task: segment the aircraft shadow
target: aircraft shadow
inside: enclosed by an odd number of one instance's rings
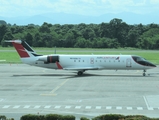
[[[49,76],[54,77],[59,77],[57,76],[61,77],[65,77],[61,79],[64,79],[73,78],[88,77],[98,76],[99,77],[144,77],[141,75],[134,75],[136,74],[131,75],[127,74],[128,75],[123,74],[125,75],[121,74],[110,74],[112,75],[108,74],[105,75],[101,74],[103,75],[97,74],[93,74],[85,73],[81,76],[70,74],[16,74],[11,77],[22,77],[26,76],[30,77],[35,76],[42,76],[51,77]],[[147,77],[154,77],[152,76],[144,76]]]

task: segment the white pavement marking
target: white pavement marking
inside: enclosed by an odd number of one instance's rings
[[[127,110],[132,110],[132,107],[127,107]]]
[[[12,108],[16,109],[20,107],[20,106],[21,105],[17,105]]]
[[[154,110],[153,107],[149,107],[148,110]]]
[[[96,106],[96,109],[101,109],[101,106]]]
[[[80,109],[82,107],[80,106],[76,106],[75,109]]]
[[[147,100],[145,96],[143,96],[145,102],[148,109],[150,108]]]
[[[6,105],[2,108],[9,108],[10,106],[11,105]]]
[[[62,106],[56,106],[53,108],[58,109]]]
[[[52,106],[46,106],[43,108],[47,108],[47,109],[51,107]]]
[[[41,107],[42,106],[38,106],[38,105],[33,108],[37,109]]]
[[[86,106],[85,109],[91,109],[91,106]]]
[[[106,109],[112,109],[112,107],[110,106],[106,106]]]
[[[65,109],[70,109],[72,107],[70,106],[65,106]]]
[[[30,106],[31,105],[26,105],[22,108],[29,108]]]
[[[115,108],[118,110],[122,110],[122,107],[118,106]]]
[[[71,106],[68,105],[64,106],[64,109],[68,109],[72,108],[76,109],[80,109],[83,107],[81,106]],[[13,105],[5,105],[1,107],[4,109],[6,109],[11,107]],[[116,106],[114,109],[119,110],[122,110],[124,108],[121,106]],[[16,109],[21,107],[21,105],[15,105],[11,108]],[[31,105],[26,105],[22,107],[22,108],[26,109],[31,107]],[[52,107],[51,105],[48,105],[44,106],[44,109],[48,109]],[[99,109],[97,110],[103,109],[102,106],[95,106],[95,109]],[[133,107],[128,106],[130,107],[125,107],[127,111],[128,110],[133,110]],[[148,107],[147,110],[151,111],[156,110],[152,107]],[[43,106],[37,105],[32,107],[34,107],[34,109],[37,109]],[[113,106],[106,106],[106,109],[109,110],[113,109],[112,107]],[[137,110],[144,110],[144,108],[142,107],[136,107]],[[85,109],[92,109],[92,106],[85,106]],[[62,107],[60,106],[54,106],[54,109],[59,109]],[[159,110],[159,107],[156,109]]]
[[[137,107],[137,110],[143,110],[143,108],[141,107]]]

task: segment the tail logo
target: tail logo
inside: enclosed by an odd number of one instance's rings
[[[22,45],[22,44],[17,43],[13,42],[12,43],[13,45],[17,51],[21,58],[30,57],[26,50],[25,49]]]

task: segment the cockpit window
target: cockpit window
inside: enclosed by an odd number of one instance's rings
[[[145,59],[140,57],[137,57],[137,61],[145,61]]]
[[[137,56],[132,56],[133,60],[137,63],[141,65],[146,66],[156,67],[156,66],[148,61],[144,58]]]
[[[137,56],[133,56],[131,57],[135,60],[134,61],[138,62],[143,61],[145,61],[145,59],[141,57]]]

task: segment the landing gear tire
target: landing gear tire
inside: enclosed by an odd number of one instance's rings
[[[84,73],[82,71],[78,71],[77,74],[79,76],[80,76]]]
[[[146,73],[143,73],[143,76],[146,76]]]
[[[146,72],[145,74],[146,70],[143,71],[143,76],[146,76]]]

